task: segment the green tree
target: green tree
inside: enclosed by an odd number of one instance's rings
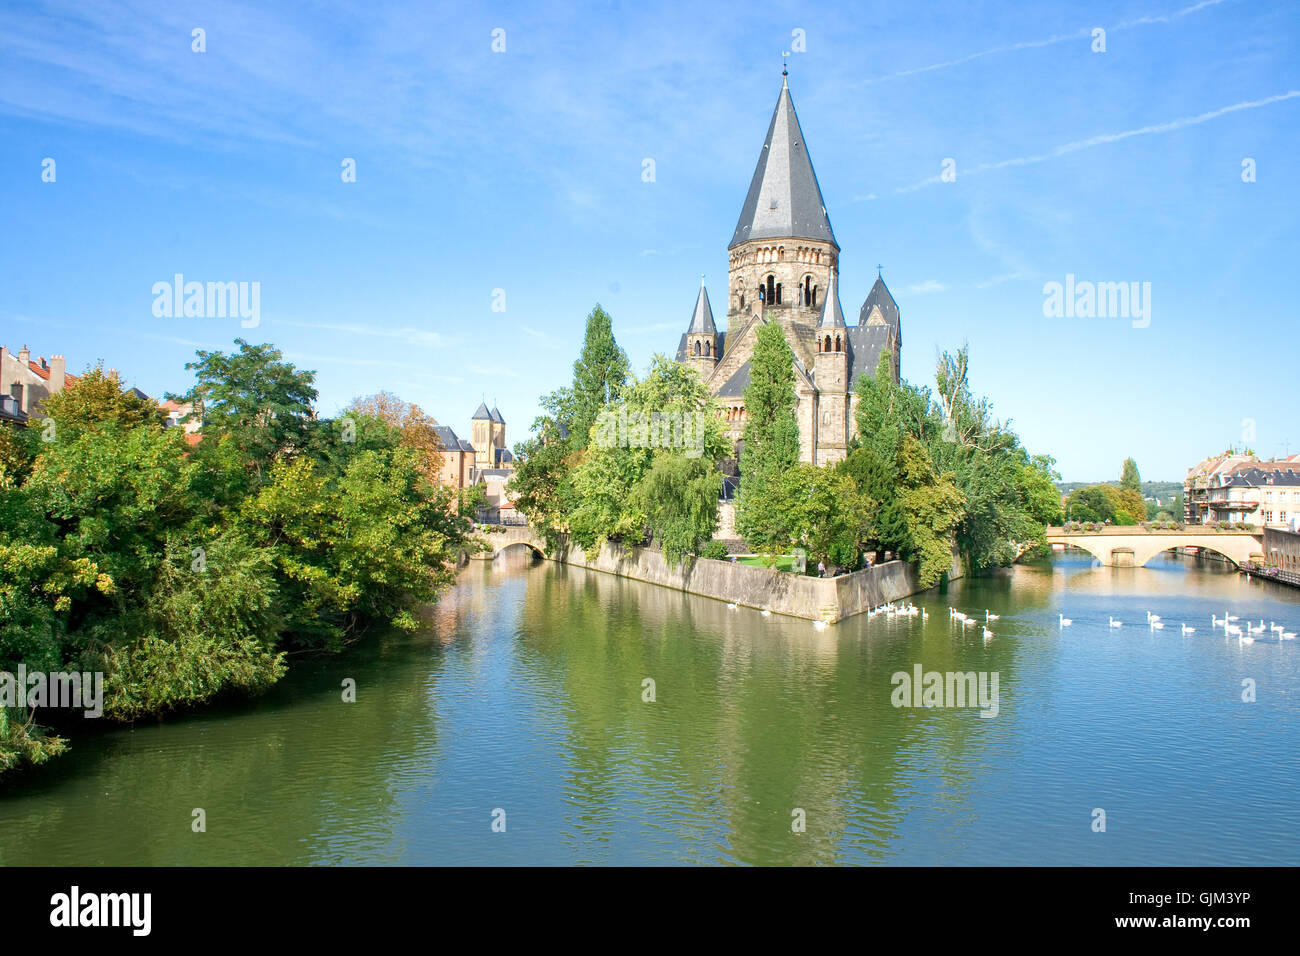
[[[600,411],[608,404],[618,400],[627,381],[629,368],[626,352],[616,343],[610,317],[598,303],[587,317],[583,348],[574,366],[573,386],[568,398],[571,403],[569,427],[571,447],[578,450],[587,448],[590,439],[590,431]]]
[[[1136,462],[1131,456],[1123,461],[1120,483],[1120,488],[1124,490],[1131,490],[1141,495],[1141,477]]]
[[[309,425],[315,416],[313,404],[317,397],[313,372],[300,370],[282,360],[281,352],[269,344],[253,345],[237,338],[238,353],[197,351],[197,359],[184,367],[195,372],[196,384],[182,397],[168,395],[177,401],[193,403],[196,415],[203,422],[206,450],[228,438],[243,457],[249,470],[260,482],[276,458],[300,450],[307,442]]]
[[[781,513],[782,501],[776,483],[780,476],[795,466],[799,457],[799,432],[795,412],[797,400],[794,389],[793,355],[779,323],[770,321],[760,325],[751,359],[750,380],[743,393],[746,415],[740,464],[741,480],[736,522],[738,531],[755,550],[773,554],[788,544],[788,525]]]

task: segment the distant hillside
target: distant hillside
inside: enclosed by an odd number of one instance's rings
[[[1182,483],[1171,481],[1143,481],[1141,487],[1143,498],[1150,500],[1159,499],[1162,504],[1178,496],[1182,491]],[[1095,484],[1119,485],[1118,480],[1097,482],[1060,482],[1056,483],[1059,490],[1064,494],[1068,494],[1077,488]]]

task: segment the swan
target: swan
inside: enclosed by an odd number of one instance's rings
[[[1292,632],[1283,631],[1280,636],[1280,640],[1292,640],[1296,639],[1296,634]]]
[[[766,617],[771,615],[772,612],[768,609],[762,609],[760,612],[761,615]]]
[[[985,627],[982,630],[982,636],[986,641],[992,639],[994,636],[994,634],[989,628]]]
[[[1252,634],[1257,633],[1262,633],[1264,629],[1262,622],[1258,627],[1248,622],[1247,625],[1247,631]]]
[[[1161,620],[1160,616],[1156,615],[1147,610],[1146,615],[1149,623],[1153,621],[1157,621]]]
[[[1217,618],[1212,613],[1212,628],[1215,627],[1226,626],[1226,618],[1222,619]]]
[[[968,627],[973,627],[978,625],[978,621],[972,618],[965,618],[963,621],[963,626]]]
[[[986,622],[997,621],[1001,616],[997,614],[991,614],[987,608],[986,610]]]
[[[1116,621],[1113,617],[1109,617],[1109,626],[1112,628],[1117,628],[1122,627],[1122,622]]]
[[[1256,638],[1249,636],[1239,636],[1239,642],[1245,644],[1253,644]]]
[[[1151,630],[1160,629],[1164,628],[1165,624],[1154,617],[1149,623],[1149,627]]]
[[[923,621],[927,620],[929,619],[929,615],[927,611],[922,610],[921,615]]]
[[[726,605],[729,610],[737,610],[737,603],[729,603]]]
[[[1231,622],[1235,622],[1239,620],[1239,616],[1228,615],[1225,611],[1225,621]]]
[[[1195,628],[1189,626],[1184,623],[1181,627],[1181,631],[1183,635],[1186,635],[1195,632]]]
[[[1239,636],[1243,633],[1239,626],[1230,624],[1225,626],[1225,635],[1230,636],[1234,635]]]
[[[1073,623],[1071,619],[1064,618],[1063,614],[1058,613],[1059,621],[1059,627],[1062,628],[1066,626],[1069,626]]]
[[[826,629],[828,625],[826,621],[822,620],[818,620],[813,622],[813,626],[816,630],[821,631]]]

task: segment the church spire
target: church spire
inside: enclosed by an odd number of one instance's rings
[[[817,325],[817,329],[838,329],[847,328],[840,302],[837,287],[837,269],[831,269],[829,283]]]
[[[706,289],[702,278],[701,285],[688,330],[688,334],[716,335],[717,331],[712,314],[711,308]]]
[[[740,217],[729,249],[751,239],[779,239],[802,238],[829,242],[838,250],[823,199],[783,71],[783,83]]]

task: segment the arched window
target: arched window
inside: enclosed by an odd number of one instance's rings
[[[694,349],[693,354],[698,357],[701,353],[701,343],[697,340],[694,344]]]
[[[775,281],[773,275],[768,275],[766,282],[766,295],[765,300],[769,305],[775,302]]]
[[[825,339],[823,351],[827,352],[831,352],[831,338],[828,334]]]
[[[811,302],[812,307],[815,308],[817,307],[817,299],[818,289],[815,285],[812,289]]]
[[[806,306],[811,305],[812,299],[812,293],[811,276],[806,276],[804,282],[802,289],[802,303]]]
[[[835,339],[835,351],[839,353],[842,349],[841,337],[837,335]]]
[[[775,300],[776,304],[782,304],[782,284],[778,283],[777,282],[775,292]]]
[[[758,298],[760,302],[766,301],[765,290],[762,282],[760,282],[758,288]]]
[[[705,341],[705,349],[704,353],[706,357],[711,357],[712,354],[711,349],[712,344],[711,341]]]

